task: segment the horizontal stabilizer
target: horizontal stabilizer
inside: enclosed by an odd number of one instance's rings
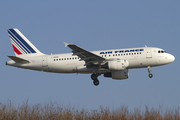
[[[8,57],[17,63],[21,63],[25,64],[26,63],[30,63],[30,61],[24,59],[14,56],[8,56]]]

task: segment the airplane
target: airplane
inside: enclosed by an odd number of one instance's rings
[[[151,78],[154,76],[151,72],[151,68],[157,66],[165,65],[170,63],[174,61],[175,57],[164,50],[160,48],[152,47],[146,47],[148,46],[135,48],[117,49],[110,50],[90,51],[86,50],[74,44],[69,44],[64,42],[65,47],[69,47],[72,51],[72,53],[57,54],[53,54],[47,55],[41,52],[16,28],[8,29],[8,33],[16,56],[9,55],[8,57],[12,60],[6,62],[6,65],[21,68],[34,70],[47,72],[60,73],[74,73],[91,74],[91,78],[95,86],[99,85],[98,75],[99,77],[102,73],[106,77],[113,78],[111,79],[121,80],[128,79],[129,75],[129,69],[143,68],[147,68],[149,73],[149,77]]]

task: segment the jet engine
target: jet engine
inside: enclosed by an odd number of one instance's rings
[[[104,74],[104,77],[110,77],[110,78],[119,80],[126,79],[130,76],[129,75],[128,69],[126,69],[122,71],[114,71],[107,73]]]
[[[117,71],[124,70],[129,66],[129,62],[126,60],[116,60],[114,61],[109,61],[105,64],[100,67],[103,68],[108,69],[112,71]]]

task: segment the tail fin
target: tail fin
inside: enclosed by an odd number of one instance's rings
[[[28,40],[18,29],[14,28],[12,29],[8,29],[9,36],[14,50],[16,56],[19,55],[27,55],[34,54],[38,54],[40,55],[44,53],[42,53]]]

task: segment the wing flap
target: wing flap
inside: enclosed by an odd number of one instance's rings
[[[22,64],[30,63],[30,61],[24,59],[14,56],[8,56],[8,57],[17,63],[24,63]]]

